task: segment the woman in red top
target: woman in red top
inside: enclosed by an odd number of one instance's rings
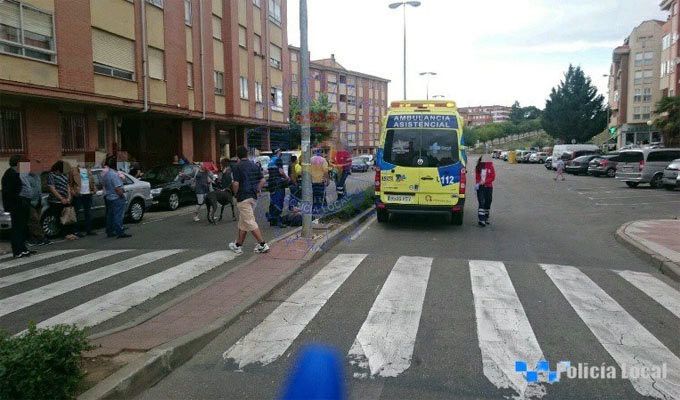
[[[475,169],[475,189],[476,189],[479,206],[478,211],[478,226],[483,227],[490,224],[489,218],[490,214],[490,207],[492,202],[493,186],[493,182],[495,179],[495,171],[493,163],[494,162],[482,160],[484,156],[480,156]]]

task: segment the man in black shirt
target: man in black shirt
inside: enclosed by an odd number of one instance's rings
[[[260,230],[255,218],[255,211],[257,195],[264,187],[265,181],[261,169],[254,163],[248,159],[247,149],[243,146],[237,147],[237,155],[240,161],[232,169],[233,180],[232,185],[232,189],[237,201],[237,208],[239,212],[238,223],[238,236],[237,241],[229,243],[230,250],[237,254],[243,254],[242,246],[246,238],[248,232],[252,233],[258,243],[253,250],[257,253],[265,253],[269,251],[269,247],[263,238]]]
[[[11,233],[11,245],[14,258],[22,258],[30,255],[25,243],[28,232],[28,223],[30,212],[30,199],[20,196],[23,184],[19,173],[17,170],[21,156],[15,155],[10,158],[9,163],[10,167],[5,173],[2,178],[2,200],[5,211],[10,213],[12,222]]]

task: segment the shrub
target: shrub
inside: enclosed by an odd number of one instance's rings
[[[85,331],[74,326],[59,325],[48,329],[37,329],[34,323],[30,323],[28,331],[24,334],[12,337],[0,331],[0,399],[24,399],[28,400],[39,399],[73,399],[84,374],[81,367],[81,353],[95,348],[87,342]]]

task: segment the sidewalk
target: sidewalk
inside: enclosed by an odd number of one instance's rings
[[[674,219],[664,219],[660,220],[643,220],[630,222],[620,227],[616,233],[617,239],[629,246],[634,250],[650,258],[655,265],[659,267],[660,271],[676,280],[680,280],[680,220]]]
[[[373,214],[368,210],[341,226],[315,226],[313,240],[301,238],[298,229],[270,244],[271,252],[261,255],[242,254],[245,263],[167,308],[144,320],[137,321],[122,329],[94,336],[92,344],[99,347],[86,354],[86,363],[89,375],[88,381],[99,382],[78,399],[115,399],[132,397],[161,379],[171,371],[185,362],[227,327],[235,318],[277,287],[300,268],[308,264],[321,254],[321,250],[335,244]]]

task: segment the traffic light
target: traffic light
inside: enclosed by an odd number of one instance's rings
[[[616,136],[617,131],[617,127],[610,127],[609,130],[610,136]]]

